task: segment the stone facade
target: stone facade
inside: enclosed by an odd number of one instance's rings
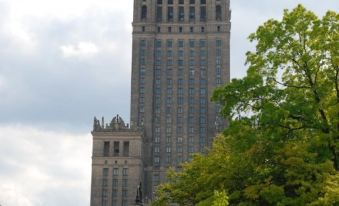
[[[219,107],[210,101],[211,95],[216,87],[229,82],[230,72],[230,29],[231,31],[229,0],[134,0],[132,68],[131,103],[131,125],[143,128],[145,134],[143,147],[144,153],[144,186],[146,198],[151,199],[156,186],[160,183],[166,181],[166,170],[170,167],[175,167],[179,169],[182,162],[189,161],[194,153],[203,152],[210,146],[215,135],[227,125],[218,116]]]
[[[121,117],[117,116],[108,124],[106,126],[103,119],[101,123],[95,118],[92,132],[93,140],[92,173],[91,198],[91,206],[128,206],[135,205],[137,199],[141,199],[142,195],[140,191],[142,191],[143,173],[142,148],[142,144],[143,133],[135,129],[129,128],[129,125],[125,124]]]
[[[219,106],[209,101],[215,88],[229,82],[230,76],[230,37],[231,23],[230,0],[134,0],[132,59],[131,110],[131,127],[125,124],[120,117],[116,117],[107,125],[95,119],[93,127],[93,160],[91,206],[135,205],[135,199],[142,200],[146,203],[153,198],[156,187],[162,182],[166,181],[166,172],[169,167],[173,167],[179,170],[182,162],[189,161],[194,153],[203,152],[210,146],[217,133],[227,126],[225,121],[218,117]],[[129,142],[129,155],[124,154],[124,142]],[[124,176],[121,172],[128,168],[128,175]],[[124,186],[123,180],[129,184]]]

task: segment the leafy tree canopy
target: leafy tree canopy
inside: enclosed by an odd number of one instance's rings
[[[218,205],[260,206],[273,205],[282,206],[286,205],[297,206],[311,205],[316,206],[339,205],[339,43],[339,15],[331,10],[321,19],[300,5],[291,11],[285,10],[282,20],[269,20],[261,26],[249,37],[251,41],[256,43],[256,51],[247,53],[248,75],[241,79],[233,79],[230,83],[215,91],[212,99],[222,106],[221,114],[229,119],[230,125],[223,134],[215,139],[213,146],[207,155],[196,155],[192,162],[184,164],[180,172],[171,171],[167,183],[159,187],[154,205],[168,205],[173,202],[182,205]]]

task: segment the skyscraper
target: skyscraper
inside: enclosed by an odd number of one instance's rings
[[[209,101],[215,87],[229,82],[230,70],[230,31],[231,27],[230,18],[230,0],[134,0],[133,30],[132,73],[131,98],[131,127],[141,128],[144,132],[143,142],[144,184],[145,197],[152,198],[155,186],[165,180],[166,170],[170,167],[180,168],[182,162],[190,160],[193,153],[204,152],[206,147],[210,146],[213,138],[219,130],[226,125],[217,116],[219,110],[218,106]]]

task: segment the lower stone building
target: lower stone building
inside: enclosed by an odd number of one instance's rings
[[[95,118],[92,132],[93,140],[92,169],[91,202],[91,206],[123,206],[140,205],[142,198],[143,166],[142,156],[143,152],[142,149],[143,133],[136,129],[131,129],[128,124],[125,124],[122,118],[117,115],[110,123],[105,125],[104,118],[101,122]]]

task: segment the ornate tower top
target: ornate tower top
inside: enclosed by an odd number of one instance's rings
[[[130,129],[129,124],[125,124],[124,120],[118,115],[117,115],[111,120],[110,124],[106,124],[105,126],[104,117],[102,117],[102,120],[100,124],[100,121],[95,117],[94,116],[93,130],[94,132],[103,131],[121,131],[128,130]]]

